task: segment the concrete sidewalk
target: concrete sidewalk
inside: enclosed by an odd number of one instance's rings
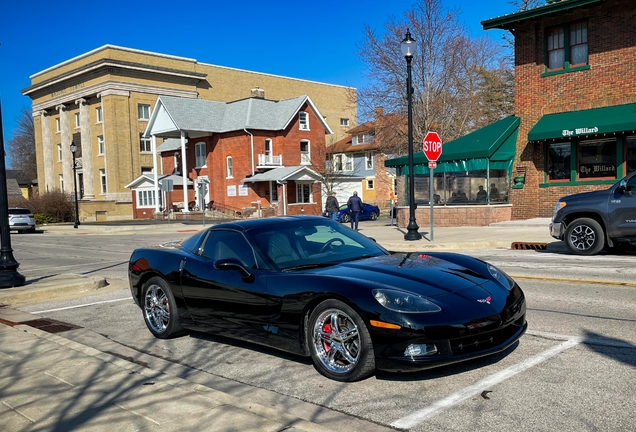
[[[89,347],[33,327],[33,320],[41,317],[8,308],[0,308],[0,415],[3,431],[72,431],[142,431],[147,430],[178,431],[189,430],[222,432],[227,431],[327,431],[331,429],[287,414],[278,409],[261,405],[250,400],[233,396],[147,367]]]

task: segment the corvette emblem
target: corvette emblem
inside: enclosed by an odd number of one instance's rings
[[[478,299],[477,302],[479,303],[483,303],[490,304],[491,300],[491,298],[489,295],[487,298],[483,299]]]

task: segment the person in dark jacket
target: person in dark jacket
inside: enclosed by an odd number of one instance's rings
[[[359,215],[363,208],[363,204],[361,200],[358,196],[357,191],[354,191],[352,196],[349,199],[347,203],[350,213],[350,217],[351,229],[358,231],[358,227]]]
[[[336,220],[336,217],[339,211],[340,206],[336,197],[336,193],[335,192],[331,192],[330,196],[328,196],[326,202],[325,209],[328,215],[331,219]]]

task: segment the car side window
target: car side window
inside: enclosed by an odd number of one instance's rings
[[[636,190],[636,176],[632,176],[627,183],[626,191],[631,191]]]
[[[212,230],[206,239],[202,249],[202,255],[213,260],[228,258],[234,258],[239,260],[248,268],[255,268],[256,263],[253,250],[242,234],[234,231],[216,231]]]

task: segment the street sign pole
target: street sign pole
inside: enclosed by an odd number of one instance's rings
[[[434,189],[433,185],[434,181],[434,171],[437,165],[437,161],[441,155],[442,151],[442,144],[441,139],[437,133],[429,131],[424,138],[423,148],[423,152],[429,161],[428,166],[430,174],[429,187],[429,200],[430,208],[429,212],[430,218],[430,241],[434,242]]]

